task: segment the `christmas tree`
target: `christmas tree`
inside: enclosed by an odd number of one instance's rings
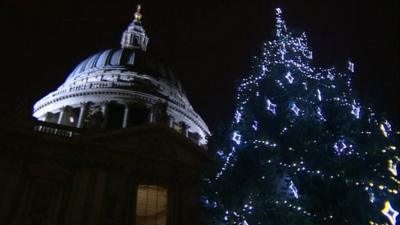
[[[398,141],[399,132],[395,131],[387,120],[373,111],[372,107],[363,105],[352,90],[351,79],[354,74],[354,63],[348,62],[348,68],[319,68],[312,65],[313,54],[308,45],[305,33],[297,33],[288,29],[282,17],[282,11],[278,8],[276,12],[276,28],[273,40],[265,43],[262,57],[258,57],[250,75],[243,79],[239,84],[236,97],[236,110],[232,124],[229,129],[229,140],[218,143],[217,160],[221,165],[215,176],[207,180],[208,187],[204,200],[213,224],[271,225],[280,224],[348,224],[395,225],[400,205],[399,193],[400,183],[396,165],[400,164]]]

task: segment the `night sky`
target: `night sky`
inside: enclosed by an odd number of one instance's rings
[[[140,2],[143,6],[143,24],[150,39],[148,51],[160,58],[172,68],[180,79],[192,104],[213,130],[221,122],[230,121],[234,105],[235,84],[250,70],[252,56],[259,55],[263,42],[271,38],[274,25],[274,7],[281,7],[289,27],[306,31],[310,41],[310,45],[314,52],[314,64],[321,66],[335,65],[345,67],[349,58],[356,63],[355,88],[362,100],[372,103],[377,111],[386,111],[388,117],[398,125],[400,120],[399,67],[399,0],[329,0],[285,1],[265,0],[177,1],[147,0]],[[16,112],[27,114],[31,112],[33,103],[49,92],[55,90],[78,63],[87,57],[103,49],[118,47],[122,33],[131,21],[138,2],[125,0],[106,1],[102,0],[93,1],[49,0],[4,0],[0,4],[2,86],[1,93],[3,103],[0,108],[3,115]]]

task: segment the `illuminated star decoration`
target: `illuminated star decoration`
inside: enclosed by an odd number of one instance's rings
[[[284,49],[280,49],[279,51],[281,55],[281,59],[284,60],[285,58],[286,51]]]
[[[290,72],[288,72],[285,77],[288,81],[291,85],[292,84],[294,79]]]
[[[309,59],[312,59],[313,58],[313,54],[312,51],[303,51],[304,56]]]
[[[258,129],[258,122],[255,120],[254,119],[252,127],[254,130],[255,131],[259,130]]]
[[[291,108],[291,110],[296,114],[294,115],[299,116],[299,112],[300,110],[295,103],[292,103]]]
[[[374,203],[376,199],[375,196],[376,195],[372,192],[370,192],[369,195],[369,199],[371,203]]]
[[[351,114],[352,113],[358,120],[360,117],[360,110],[361,106],[357,106],[355,102],[354,102],[352,106]]]
[[[290,186],[289,187],[295,198],[298,199],[299,198],[298,191],[296,187],[293,182],[294,181],[290,181]]]
[[[275,115],[276,113],[276,104],[273,104],[268,98],[267,100],[267,110],[271,112]]]
[[[397,165],[395,162],[394,164],[392,160],[388,160],[388,170],[395,176],[399,175],[398,174],[397,169]]]
[[[352,72],[354,72],[354,63],[350,61],[348,63],[348,69]]]
[[[224,157],[224,155],[225,155],[223,151],[219,150],[221,151],[217,151],[217,153],[220,157]]]
[[[387,138],[389,136],[389,132],[391,132],[391,126],[389,122],[387,121],[386,121],[382,124],[380,124],[380,130],[381,130],[383,135]]]
[[[238,111],[236,111],[235,114],[235,122],[238,123],[240,122],[241,118],[241,113]]]
[[[351,148],[354,146],[350,145],[346,145],[345,141],[342,139],[339,140],[339,141],[334,144],[334,147],[336,155],[341,155],[345,154],[346,155],[350,155],[354,153],[354,150]]]
[[[384,207],[381,211],[383,215],[384,215],[388,218],[392,225],[396,225],[396,217],[400,214],[395,210],[393,209],[389,201],[386,201]]]
[[[320,120],[325,121],[326,121],[326,120],[322,114],[322,111],[320,107],[317,107],[317,113],[320,119]]]
[[[233,134],[232,140],[238,145],[240,145],[241,141],[241,136],[236,130]]]
[[[322,101],[321,91],[318,89],[317,90],[317,94],[319,102],[320,101]]]

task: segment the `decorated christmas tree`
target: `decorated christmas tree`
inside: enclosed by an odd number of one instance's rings
[[[385,118],[374,112],[371,106],[362,104],[353,91],[351,81],[356,66],[348,61],[348,67],[343,69],[329,68],[318,68],[312,64],[313,54],[308,45],[305,33],[298,33],[287,28],[282,16],[282,11],[278,8],[276,12],[276,28],[273,40],[265,43],[263,55],[255,59],[255,65],[250,74],[240,82],[236,96],[236,112],[228,132],[229,139],[217,142],[218,150],[216,156],[220,166],[215,176],[207,180],[208,185],[204,201],[209,213],[210,223],[217,224],[268,225],[305,224],[348,224],[352,225],[363,224],[379,225],[386,224],[395,225],[400,205],[399,191],[400,184],[397,166],[400,162],[399,153],[398,133]]]

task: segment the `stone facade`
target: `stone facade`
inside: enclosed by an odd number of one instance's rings
[[[153,124],[105,132],[94,132],[48,123],[35,121],[21,125],[11,124],[1,126],[0,135],[5,142],[1,142],[0,164],[0,224],[27,225],[33,224],[48,225],[135,225],[136,210],[138,206],[137,195],[139,185],[150,185],[164,188],[168,193],[165,225],[193,225],[201,223],[199,184],[201,177],[211,165],[211,161],[205,150],[197,146],[177,132],[162,124]]]

